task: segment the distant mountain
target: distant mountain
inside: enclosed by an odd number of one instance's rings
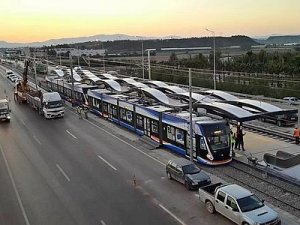
[[[52,39],[45,41],[41,42],[23,43],[11,43],[3,41],[0,41],[0,48],[5,48],[26,47],[37,47],[54,45],[65,44],[70,44],[87,42],[92,41],[105,41],[126,40],[139,40],[160,39],[164,39],[181,38],[177,36],[171,36],[160,38],[162,37],[152,37],[134,36],[122,34],[114,34],[110,35],[100,34],[101,35],[96,35],[84,37],[64,38],[56,39]]]
[[[274,35],[276,36],[271,36],[264,40],[265,39],[260,39],[256,40],[260,43],[265,44],[287,44],[296,43],[300,44],[300,35],[279,35],[281,36]]]

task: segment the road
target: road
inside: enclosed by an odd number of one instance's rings
[[[89,121],[80,119],[67,109],[65,119],[47,120],[40,116],[26,105],[20,105],[12,101],[11,106],[12,110],[11,123],[2,123],[0,127],[0,140],[1,147],[0,161],[1,165],[0,180],[1,184],[0,191],[1,209],[0,224],[11,225],[19,225],[78,224],[87,225],[100,224],[104,225],[127,224],[180,224],[184,225],[209,224],[232,224],[230,221],[219,215],[212,215],[208,214],[202,204],[200,204],[195,192],[185,190],[184,186],[166,179],[164,161],[151,155],[151,151],[139,147],[139,143],[113,133],[113,129],[99,126]],[[3,89],[12,100],[12,88],[7,79],[0,76],[0,95],[5,95]]]

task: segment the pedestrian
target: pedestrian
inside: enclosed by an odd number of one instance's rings
[[[243,133],[243,128],[241,125],[237,133],[238,150],[239,149],[240,151],[242,146],[242,150],[245,151],[244,144],[244,137],[246,134],[247,133]]]
[[[230,133],[231,143],[231,148],[233,152],[234,150],[234,149],[236,141],[236,133],[234,133],[231,129]]]
[[[77,107],[77,112],[79,116],[79,119],[82,119],[82,110],[80,106]]]
[[[297,144],[299,144],[299,130],[296,126],[294,130],[294,135],[296,143]]]

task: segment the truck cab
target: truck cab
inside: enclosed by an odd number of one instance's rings
[[[204,202],[207,209],[210,213],[218,212],[232,221],[237,224],[242,225],[256,225],[260,224],[279,225],[282,223],[277,213],[272,209],[264,204],[264,201],[261,201],[256,195],[252,193],[248,190],[236,184],[232,184],[224,185],[220,183],[217,184],[209,185],[205,187],[199,189],[199,197],[203,203]]]
[[[60,117],[64,117],[64,105],[63,100],[62,100],[60,95],[56,92],[47,92],[42,95],[42,112],[45,117],[46,118],[48,119]]]
[[[11,111],[9,107],[9,103],[7,99],[0,99],[0,120],[3,121],[3,120],[9,122],[10,120],[10,111]]]

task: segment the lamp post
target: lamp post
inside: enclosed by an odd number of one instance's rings
[[[191,68],[189,68],[189,111],[190,119],[189,117],[190,124],[189,128],[190,138],[190,161],[194,162],[193,161],[193,129],[192,125],[193,127],[192,114],[192,77]]]
[[[149,76],[148,79],[151,80],[151,72],[150,57],[150,51],[154,51],[157,49],[146,49],[145,51],[149,52],[148,53],[148,72]]]
[[[143,81],[145,78],[144,63],[144,49],[143,38],[142,41],[142,75]]]
[[[216,60],[215,57],[215,32],[211,30],[207,29],[205,30],[213,34],[213,50],[214,64],[213,80],[214,86],[214,90],[216,90],[216,80],[215,67],[215,63],[216,65],[215,60]]]

